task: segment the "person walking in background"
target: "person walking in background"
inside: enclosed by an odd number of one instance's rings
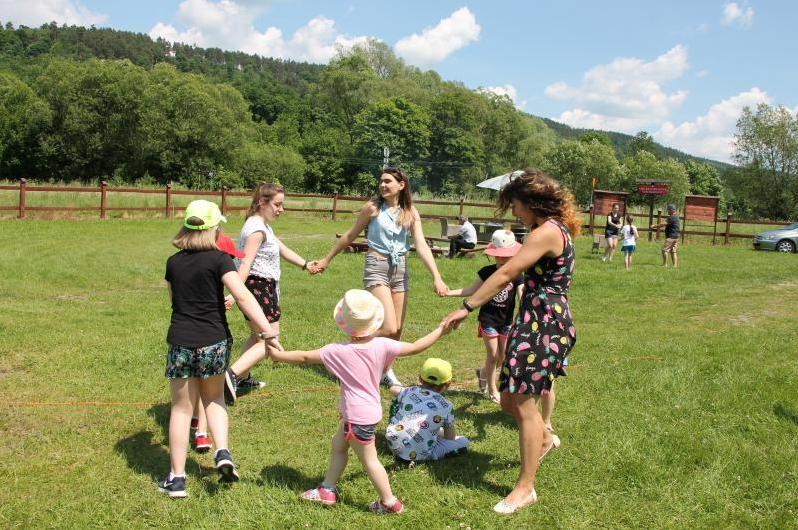
[[[313,351],[280,351],[269,348],[269,355],[277,362],[323,364],[327,370],[339,379],[341,396],[339,403],[340,425],[332,440],[332,449],[329,467],[321,484],[316,488],[306,491],[301,495],[302,499],[331,506],[338,501],[337,484],[347,465],[349,448],[353,450],[380,497],[370,507],[370,511],[381,514],[398,514],[404,510],[403,503],[393,495],[387,472],[378,458],[375,442],[376,424],[382,420],[382,408],[379,387],[379,379],[395,358],[420,353],[431,346],[448,332],[441,324],[427,335],[412,343],[401,342],[388,338],[375,336],[384,321],[384,305],[368,291],[353,289],[346,292],[333,311],[334,320],[341,330],[351,338],[349,343],[327,345]]]
[[[457,256],[460,249],[471,249],[475,248],[477,241],[477,233],[475,228],[466,216],[461,215],[458,219],[460,223],[458,234],[450,237],[450,245],[448,257],[451,259]]]
[[[582,222],[571,193],[552,178],[540,171],[529,169],[502,189],[498,199],[498,208],[501,213],[508,209],[529,228],[530,232],[520,251],[483,283],[475,293],[463,301],[463,308],[453,312],[444,319],[444,326],[456,327],[475,309],[487,303],[509,282],[525,271],[525,285],[520,310],[510,335],[499,386],[502,407],[515,418],[519,431],[520,473],[514,488],[506,497],[494,506],[496,513],[509,514],[537,501],[535,482],[539,461],[555,444],[552,433],[546,429],[538,407],[541,395],[548,393],[556,376],[565,376],[564,362],[577,340],[568,298],[575,262],[574,247],[571,237],[579,234]]]
[[[673,268],[678,267],[678,259],[677,252],[680,234],[680,221],[675,204],[667,204],[667,210],[668,216],[665,223],[662,223],[651,228],[660,228],[665,227],[665,235],[666,239],[661,250],[663,267],[667,267],[667,258],[670,253]]]
[[[432,275],[434,292],[443,297],[448,289],[441,277],[434,258],[424,236],[420,214],[412,203],[412,193],[409,181],[404,172],[397,168],[387,168],[381,173],[376,196],[362,206],[357,218],[351,228],[343,234],[325,257],[312,264],[314,270],[321,272],[327,269],[335,257],[348,246],[367,228],[368,250],[366,254],[363,276],[363,287],[379,299],[385,310],[385,317],[379,335],[398,340],[401,336],[408,304],[409,277],[407,263],[407,254],[409,250],[408,237],[412,235],[419,258]],[[385,382],[386,386],[401,385],[392,370],[388,370]]]
[[[607,217],[605,228],[605,238],[606,244],[605,253],[601,261],[611,261],[617,247],[618,237],[622,224],[622,219],[618,203],[613,203],[610,214]]]
[[[232,257],[218,249],[219,224],[226,221],[215,203],[198,199],[186,206],[184,224],[172,242],[179,251],[167,260],[165,276],[171,301],[172,313],[167,337],[166,376],[170,381],[171,403],[169,434],[170,473],[159,485],[159,490],[174,498],[186,497],[185,469],[193,407],[199,396],[217,449],[214,460],[222,482],[233,482],[239,479],[228,445],[228,418],[223,396],[223,375],[227,367],[233,340],[226,320],[224,290],[226,286],[240,307],[261,333],[266,332],[270,335],[269,345],[278,350],[282,349],[271,326],[257,302],[238,277]]]
[[[254,190],[252,201],[239,237],[238,247],[245,255],[240,261],[238,273],[248,290],[252,293],[277,334],[280,329],[279,321],[281,316],[280,297],[281,259],[313,274],[314,270],[308,268],[309,263],[277,238],[269,223],[275,221],[284,211],[284,190],[281,185],[270,183],[262,183]],[[259,328],[244,315],[252,332],[242,348],[242,354],[225,373],[225,397],[228,404],[234,403],[238,394],[265,386],[265,384],[251,376],[251,370],[263,357],[262,349],[250,349],[258,340]]]
[[[489,302],[479,308],[477,336],[482,337],[485,347],[486,355],[484,367],[477,370],[477,376],[481,392],[487,392],[488,397],[496,403],[500,403],[500,395],[496,385],[497,370],[503,360],[503,356],[515,313],[516,297],[520,299],[523,286],[523,276],[520,274],[505,285]],[[477,291],[489,277],[516,255],[521,247],[512,231],[502,229],[494,232],[490,243],[484,253],[495,258],[495,263],[481,268],[477,273],[478,277],[470,287],[446,291],[448,296],[459,296],[468,297]]]
[[[621,249],[624,255],[625,270],[629,271],[631,269],[633,253],[635,252],[636,246],[636,242],[640,236],[637,228],[633,223],[633,217],[630,215],[626,215],[626,223],[621,230],[621,236],[623,241]]]

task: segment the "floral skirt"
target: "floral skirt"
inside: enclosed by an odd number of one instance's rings
[[[208,346],[192,347],[169,344],[166,362],[166,377],[170,379],[182,379],[195,377],[206,378],[224,373],[228,366],[233,342],[232,337]]]

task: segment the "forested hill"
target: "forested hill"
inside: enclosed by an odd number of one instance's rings
[[[391,148],[391,161],[407,169],[415,185],[436,193],[467,193],[481,179],[526,165],[543,167],[567,182],[582,202],[590,197],[584,181],[595,176],[600,186],[633,187],[633,174],[648,166],[665,178],[671,169],[650,166],[667,158],[695,165],[706,161],[654,144],[649,137],[637,138],[615,133],[595,135],[517,111],[508,98],[471,90],[456,82],[443,81],[435,71],[423,71],[405,64],[383,43],[374,41],[340,56],[324,66],[152,40],[148,35],[114,30],[48,24],[36,29],[5,23],[0,32],[0,178],[89,179],[105,178],[117,181],[177,181],[192,187],[247,186],[265,178],[279,179],[291,188],[312,191],[361,191],[372,186],[372,173],[380,166],[383,145]],[[688,188],[689,166],[680,166],[678,176]],[[573,168],[574,152],[589,168]],[[722,164],[711,162],[715,172]]]

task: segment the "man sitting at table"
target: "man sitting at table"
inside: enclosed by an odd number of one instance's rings
[[[449,237],[450,241],[449,258],[453,258],[459,253],[460,249],[472,249],[476,246],[477,240],[477,233],[475,227],[471,224],[466,216],[459,216],[458,219],[461,225],[457,234]]]

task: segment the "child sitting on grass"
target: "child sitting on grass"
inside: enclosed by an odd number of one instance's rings
[[[396,390],[396,396],[391,406],[389,424],[386,430],[386,438],[389,446],[395,457],[404,462],[415,462],[440,459],[467,451],[469,439],[455,434],[453,404],[441,395],[449,388],[452,378],[452,369],[450,363],[442,359],[430,358],[423,364],[419,380],[419,385],[406,388],[392,387],[392,393]]]
[[[313,351],[279,351],[269,347],[268,353],[274,361],[293,363],[320,363],[340,380],[341,396],[339,404],[341,423],[332,441],[332,452],[329,467],[322,483],[316,488],[307,491],[300,495],[302,499],[331,506],[337,502],[336,485],[347,464],[349,447],[354,451],[378,493],[379,499],[370,506],[370,511],[381,514],[397,514],[403,512],[403,504],[393,494],[386,471],[378,458],[374,441],[376,424],[382,419],[382,409],[378,381],[396,357],[416,354],[428,348],[446,333],[441,325],[426,336],[412,343],[402,342],[374,335],[382,326],[385,311],[379,300],[368,291],[354,289],[346,292],[335,308],[333,315],[336,323],[351,340],[347,343],[329,344]]]
[[[487,303],[479,309],[477,336],[482,338],[485,346],[486,356],[484,367],[476,371],[481,392],[487,392],[492,401],[499,404],[499,392],[496,385],[497,368],[502,364],[507,339],[512,325],[515,308],[516,294],[519,298],[524,283],[521,275],[509,282]],[[502,229],[494,231],[490,243],[485,250],[485,254],[494,257],[496,263],[482,268],[477,273],[478,277],[469,288],[447,290],[446,296],[460,296],[467,297],[475,293],[494,272],[516,255],[521,247],[512,231]]]

